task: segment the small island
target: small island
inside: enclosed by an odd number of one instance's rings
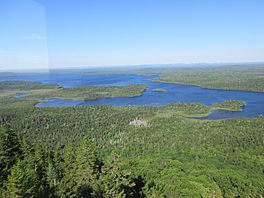
[[[246,103],[242,101],[236,100],[226,100],[222,102],[215,103],[212,105],[212,109],[215,110],[215,109],[220,110],[237,111],[241,111],[241,107],[242,108],[246,106]]]

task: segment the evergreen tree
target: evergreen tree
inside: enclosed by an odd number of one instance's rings
[[[61,197],[75,197],[77,196],[76,192],[73,192],[73,187],[76,186],[75,175],[74,166],[75,168],[76,155],[76,151],[74,145],[71,143],[69,143],[68,146],[67,146],[63,156],[62,166],[60,167],[62,167],[61,171],[62,177],[58,184],[58,195]]]
[[[136,185],[135,184],[130,178],[130,174],[124,171],[121,171],[120,166],[119,157],[115,154],[113,154],[110,163],[109,163],[102,168],[102,172],[100,177],[101,187],[103,197],[115,198],[118,197],[118,198],[125,197],[133,197],[133,192],[132,188]]]
[[[23,160],[19,160],[16,164],[16,165],[12,167],[11,172],[12,173],[8,176],[8,180],[6,184],[5,189],[6,189],[3,194],[3,197],[43,197],[43,193],[41,187],[41,181],[38,175],[36,168],[36,163],[33,156],[28,156]]]
[[[97,158],[97,155],[93,146],[91,142],[85,137],[80,143],[77,148],[72,145],[68,146],[66,149],[64,157],[64,164],[63,169],[64,175],[59,185],[61,193],[60,196],[75,197],[88,197],[97,196],[97,188],[98,190],[97,181],[99,176],[100,164]]]
[[[80,143],[80,145],[77,151],[76,158],[75,168],[76,178],[77,185],[75,190],[77,190],[80,197],[87,197],[87,195],[95,195],[97,180],[99,172],[99,162],[97,156],[97,154],[93,145],[89,140],[88,138],[84,138]]]
[[[10,172],[10,168],[16,163],[17,158],[21,157],[22,152],[21,151],[21,147],[16,134],[15,133],[10,127],[9,125],[0,125],[0,187],[2,186],[4,182],[7,178]]]
[[[46,174],[48,185],[49,183],[49,192],[51,197],[55,197],[57,195],[59,198],[59,192],[58,185],[63,175],[62,167],[63,161],[62,162],[62,157],[58,149],[59,148],[54,148],[54,151],[50,151],[49,154],[47,162]]]
[[[40,184],[39,190],[43,193],[43,196],[49,193],[49,183],[47,179],[47,173],[48,163],[47,161],[48,157],[47,153],[40,144],[37,144],[35,148],[33,153],[32,154],[34,158],[35,166],[35,170],[38,176]]]

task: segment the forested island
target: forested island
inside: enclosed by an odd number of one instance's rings
[[[226,101],[216,103],[212,105],[212,109],[213,108],[220,110],[238,111],[241,111],[241,107],[242,108],[246,106],[246,103],[242,101],[234,100],[224,100]]]
[[[3,96],[7,96],[14,95],[18,93],[25,94],[31,94],[35,93],[35,94],[40,92],[42,93],[52,91],[59,88],[59,86],[58,85],[50,84],[44,84],[39,82],[23,81],[0,81],[0,97]]]
[[[136,84],[125,86],[85,86],[69,88],[63,88],[57,85],[39,83],[35,82],[13,81],[4,81],[0,83],[0,89],[2,92],[0,96],[9,96],[16,93],[20,93],[25,94],[25,99],[35,99],[44,100],[50,98],[76,99],[77,100],[95,100],[100,98],[117,97],[131,97],[140,96],[148,87],[144,85],[136,85]]]
[[[179,103],[162,106],[100,106],[50,107],[39,108],[34,106],[40,101],[31,99],[41,95],[38,99],[52,97],[83,97],[93,99],[102,96],[106,97],[119,96],[133,96],[139,94],[147,88],[141,85],[118,87],[90,87],[64,88],[54,85],[33,84],[26,82],[18,87],[13,88],[14,82],[0,82],[1,89],[13,94],[0,96],[0,155],[1,161],[0,168],[1,174],[0,193],[4,197],[139,197],[258,197],[264,193],[263,160],[263,141],[264,119],[262,115],[255,118],[240,118],[210,121],[193,119],[195,117],[209,115],[212,110],[219,109],[238,111],[246,105],[243,101],[229,100],[221,102],[208,106],[196,103]],[[28,95],[17,99],[13,90],[17,92],[25,91]]]

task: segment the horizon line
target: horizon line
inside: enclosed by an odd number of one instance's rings
[[[10,69],[10,67],[7,69],[0,69],[0,72],[13,72],[15,71],[20,72],[24,70],[30,71],[59,70],[66,69],[64,70],[71,69],[86,69],[105,68],[113,68],[141,67],[146,67],[150,66],[154,67],[163,66],[173,66],[177,67],[182,66],[198,66],[214,64],[215,65],[226,65],[233,64],[231,65],[238,64],[244,64],[242,65],[249,64],[264,64],[264,61],[240,61],[236,62],[230,61],[232,62],[203,62],[183,63],[159,63],[153,64],[155,63],[145,64],[136,64],[116,65],[96,65],[84,66],[86,65],[78,66],[49,66],[36,68],[30,67],[18,68],[14,68]]]

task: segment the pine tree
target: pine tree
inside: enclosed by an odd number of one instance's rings
[[[36,165],[36,163],[33,156],[28,156],[24,159],[18,161],[15,166],[13,166],[11,170],[11,174],[8,177],[8,179],[5,188],[6,189],[3,194],[3,197],[39,197],[44,194],[43,193],[41,187],[41,181],[36,170],[35,163]]]
[[[64,159],[64,167],[63,169],[64,175],[59,185],[60,187],[60,196],[75,197],[90,197],[95,196],[96,198],[97,181],[100,168],[99,162],[97,158],[97,155],[93,146],[89,139],[85,138],[80,142],[79,147],[74,147],[73,145],[69,145],[66,149]]]
[[[129,177],[130,174],[125,172],[120,169],[120,165],[119,158],[116,154],[113,154],[109,163],[102,168],[102,172],[100,178],[101,188],[103,196],[104,197],[114,198],[119,197],[117,198],[126,197],[132,197],[133,195],[131,190],[129,190],[135,186],[135,184]]]
[[[62,177],[58,184],[58,195],[61,197],[75,197],[77,196],[76,192],[73,191],[73,187],[76,186],[75,175],[74,166],[75,168],[76,155],[76,151],[75,146],[71,143],[69,143],[64,153],[61,165],[61,173]]]
[[[34,149],[34,151],[32,154],[34,158],[35,168],[35,170],[37,174],[39,179],[40,187],[39,191],[43,193],[43,195],[48,194],[49,192],[49,185],[47,177],[47,173],[48,161],[47,163],[48,156],[44,149],[43,148],[40,144],[37,144]]]
[[[7,178],[10,172],[10,168],[14,165],[19,157],[21,157],[22,151],[21,152],[21,147],[16,134],[15,133],[10,127],[9,125],[4,125],[0,126],[0,187],[2,186],[4,182]]]
[[[75,170],[76,181],[77,183],[75,190],[78,192],[78,196],[81,197],[85,197],[96,194],[96,190],[97,180],[99,172],[100,167],[99,166],[99,162],[97,156],[97,154],[93,145],[89,139],[88,138],[84,138],[80,143],[80,145],[77,151],[76,157]]]
[[[49,154],[47,161],[46,175],[48,184],[49,184],[49,193],[51,197],[55,197],[58,196],[59,198],[59,192],[58,185],[60,181],[63,176],[63,172],[62,167],[63,162],[62,157],[60,153],[58,148],[54,148],[54,151],[50,151]]]
[[[50,196],[51,197],[55,197],[55,196],[57,193],[57,187],[58,183],[57,185],[58,179],[56,169],[56,167],[55,167],[53,162],[51,161],[48,162],[47,173],[47,181],[49,185],[49,192],[48,192]]]

